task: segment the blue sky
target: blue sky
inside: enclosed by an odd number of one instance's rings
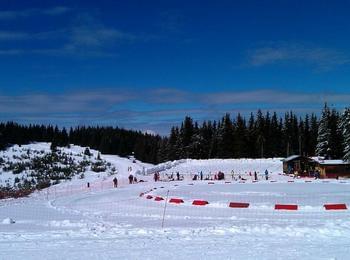
[[[168,133],[170,126],[180,123],[186,114],[200,121],[206,119],[218,119],[226,112],[248,114],[259,109],[281,112],[292,109],[301,115],[311,112],[319,112],[324,101],[340,109],[350,104],[350,19],[348,13],[350,1],[116,1],[25,1],[5,0],[0,2],[0,121],[13,120],[23,123],[34,123],[57,124],[61,126],[92,125],[113,125],[142,130],[151,130],[163,134]]]

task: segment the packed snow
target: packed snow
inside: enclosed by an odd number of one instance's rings
[[[0,200],[0,259],[182,259],[348,259],[350,252],[350,215],[349,210],[326,211],[323,204],[343,203],[350,207],[350,180],[329,180],[295,179],[282,174],[282,163],[280,158],[267,159],[205,160],[183,160],[154,165],[112,155],[100,155],[104,159],[117,169],[117,173],[85,171],[84,178],[76,177],[36,192],[25,198]],[[275,204],[294,204],[299,206],[298,211],[274,210]],[[49,144],[40,143],[20,147],[24,149],[44,150],[49,152]],[[77,158],[84,151],[83,147],[71,146],[67,151]],[[249,208],[232,208],[228,206],[230,202],[249,203]],[[193,199],[209,201],[207,206],[192,206]],[[220,171],[225,172],[225,180],[219,181],[214,180],[214,175]],[[185,177],[183,181],[171,181],[171,175],[178,173]],[[201,173],[210,180],[192,180],[195,174]],[[139,182],[132,184],[127,183],[129,174],[136,176]],[[160,182],[153,181],[153,173],[160,171]],[[169,203],[172,198],[182,199],[184,203],[179,204]],[[118,187],[114,189],[112,179],[118,177]],[[11,148],[3,154],[11,157],[14,152]],[[0,174],[4,184],[10,175]],[[255,170],[258,174],[258,182],[254,181],[253,174]],[[269,179],[265,180],[265,169],[269,172]],[[160,197],[165,200],[155,201],[154,197]],[[98,152],[91,150],[95,158]],[[20,149],[16,147],[16,153],[20,153]]]

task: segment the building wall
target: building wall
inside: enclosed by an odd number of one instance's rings
[[[350,165],[318,165],[316,168],[319,170],[322,178],[336,178],[337,176],[342,177],[350,177]]]

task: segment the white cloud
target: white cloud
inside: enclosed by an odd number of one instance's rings
[[[24,18],[36,15],[43,15],[54,16],[61,15],[67,13],[72,10],[71,8],[63,6],[57,6],[55,7],[43,9],[35,8],[19,10],[14,10],[0,11],[0,20],[11,20],[20,18]]]
[[[0,41],[11,41],[15,40],[16,41],[26,39],[30,38],[28,33],[19,32],[7,31],[0,31]]]
[[[23,40],[30,40],[38,42],[40,46],[44,46],[49,41],[54,41],[60,44],[56,47],[50,48],[27,48],[27,45],[22,44],[22,49],[21,47],[14,49],[0,49],[0,55],[26,55],[34,54],[54,56],[68,56],[95,57],[113,57],[118,55],[115,51],[116,45],[120,45],[142,39],[142,38],[130,33],[124,32],[115,28],[106,26],[102,23],[90,15],[86,14],[84,15],[80,15],[76,22],[68,28],[51,31],[45,31],[33,33],[18,32],[4,31],[0,31],[0,41],[16,41],[19,46]],[[66,9],[62,8],[55,9],[55,12],[63,11]],[[51,9],[47,11],[54,12]]]
[[[348,55],[340,51],[332,49],[327,48],[313,47],[307,47],[303,45],[297,44],[276,44],[278,45],[268,47],[258,48],[254,50],[250,51],[248,59],[249,64],[253,66],[262,66],[266,65],[279,63],[284,62],[289,62],[306,63],[311,65],[317,70],[329,70],[337,66],[348,64],[350,63],[350,59]]]
[[[291,109],[300,114],[320,111],[325,100],[330,104],[335,104],[339,108],[347,106],[350,102],[350,93],[312,93],[296,92],[267,89],[261,90],[202,93],[197,93],[169,88],[157,88],[148,90],[118,89],[102,89],[97,91],[82,90],[74,92],[57,94],[41,93],[14,95],[0,94],[0,120],[18,120],[22,122],[39,123],[47,123],[65,125],[92,124],[115,125],[137,129],[149,129],[165,135],[168,131],[168,127],[181,122],[186,115],[190,115],[196,120],[214,120],[219,118],[227,112],[236,113],[241,112],[244,116],[260,108],[265,111],[267,110],[282,113]],[[171,96],[169,102],[165,103],[166,97]]]

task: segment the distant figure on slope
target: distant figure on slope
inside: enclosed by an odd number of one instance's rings
[[[113,179],[113,183],[115,189],[116,188],[118,187],[118,181],[116,177]]]
[[[268,170],[266,168],[265,173],[265,179],[268,180]]]
[[[137,180],[136,175],[133,180],[134,183],[137,183]]]
[[[233,181],[234,179],[234,170],[232,168],[231,175]]]
[[[200,180],[203,180],[203,172],[201,170],[200,175]]]
[[[254,180],[257,181],[258,180],[257,173],[258,172],[254,171]]]
[[[176,173],[177,179],[179,182],[180,180],[180,176],[179,172]]]
[[[131,173],[128,178],[129,180],[129,184],[132,184],[133,182],[133,176]]]
[[[218,173],[218,180],[224,180],[225,178],[224,173],[220,171]]]

